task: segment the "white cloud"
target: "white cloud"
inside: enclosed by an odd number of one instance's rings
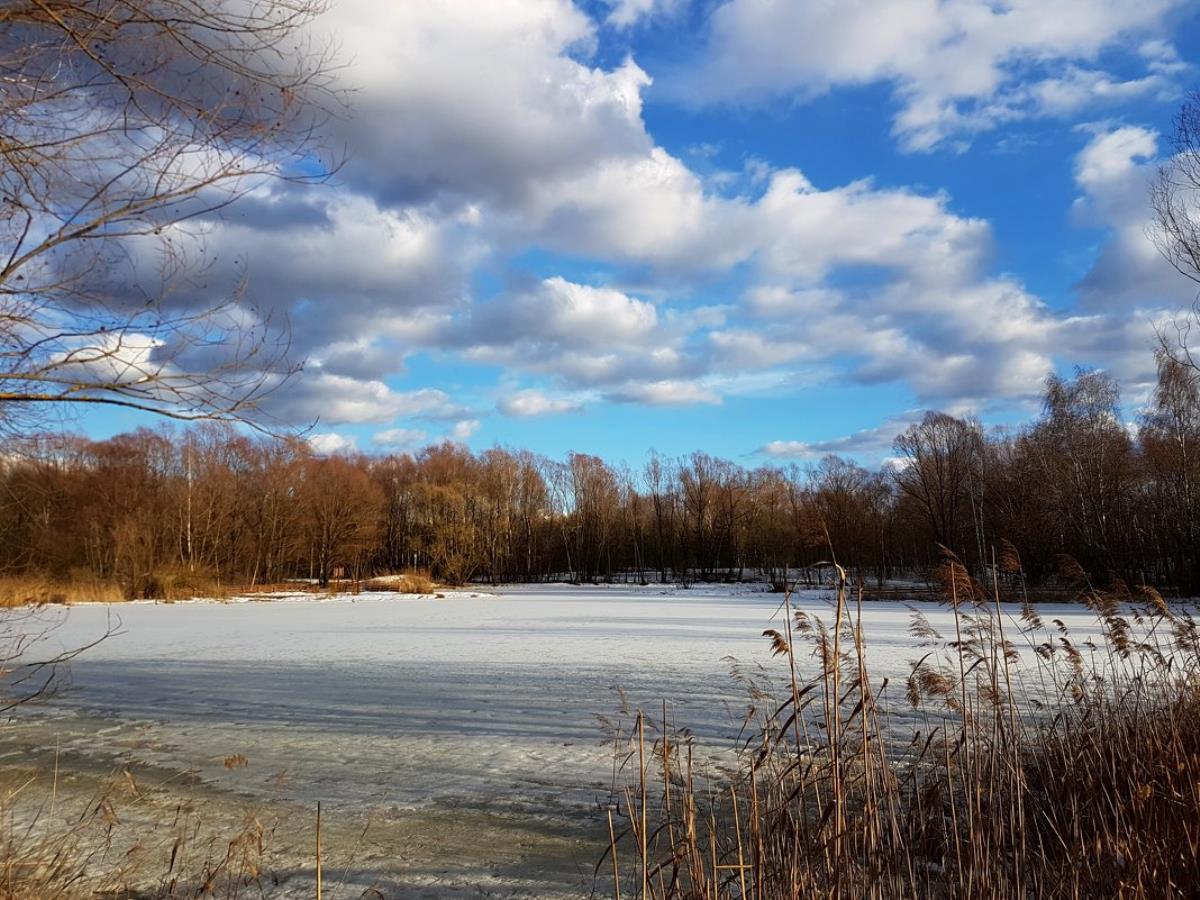
[[[1033,83],[1027,90],[1037,110],[1048,115],[1064,116],[1101,104],[1126,102],[1154,93],[1169,96],[1175,92],[1175,87],[1167,78],[1157,73],[1130,80],[1115,80],[1104,72],[1071,66],[1063,74]]]
[[[348,148],[348,158],[334,183],[313,188],[263,182],[238,203],[205,220],[202,246],[180,228],[176,246],[195,247],[196,276],[174,290],[172,302],[184,305],[225,301],[245,279],[244,311],[257,329],[289,322],[294,359],[310,360],[302,380],[318,384],[287,388],[270,401],[276,414],[294,421],[383,421],[400,404],[381,379],[402,370],[408,353],[446,341],[448,326],[471,303],[467,288],[471,273],[497,246],[505,253],[554,239],[603,256],[612,250],[623,226],[648,213],[660,200],[604,215],[602,199],[586,189],[598,173],[646,166],[661,158],[641,119],[641,92],[650,80],[631,58],[608,69],[586,62],[597,40],[597,25],[569,0],[496,0],[488,3],[419,1],[382,5],[364,0],[341,0],[317,20],[317,41],[330,37],[338,48],[337,86],[347,90],[352,109],[331,119],[328,145]],[[654,307],[630,297],[617,323],[590,315],[584,296],[560,324],[622,341],[621,324],[653,327]],[[109,273],[112,296],[131,296],[158,276],[154,248],[130,245],[128,271]],[[646,232],[651,236],[669,225],[677,206],[664,210]],[[687,196],[698,189],[684,168],[677,168]],[[575,215],[577,236],[562,224]],[[599,364],[595,358],[580,362],[583,371]],[[567,184],[576,184],[577,198],[568,196]]]
[[[481,422],[476,419],[465,419],[455,423],[451,430],[450,435],[455,441],[466,441],[479,429]]]
[[[1129,176],[1139,165],[1154,158],[1157,152],[1157,134],[1146,128],[1135,126],[1122,126],[1110,131],[1098,131],[1078,155],[1076,161],[1076,183],[1089,194],[1101,196],[1110,209],[1114,187],[1121,200],[1118,211],[1125,212],[1130,199],[1137,208],[1146,209],[1146,196],[1141,185],[1130,185]],[[1129,196],[1131,187],[1135,196]]]
[[[482,425],[478,419],[463,419],[454,422],[448,432],[441,436],[433,435],[422,429],[399,427],[385,429],[372,435],[372,442],[383,449],[390,451],[411,451],[445,440],[464,441],[471,437]]]
[[[923,410],[910,410],[898,415],[889,417],[877,426],[832,439],[822,441],[774,440],[759,448],[758,453],[778,458],[814,460],[829,454],[843,455],[870,460],[882,460],[891,451],[895,437],[913,423],[920,421],[924,414]]]
[[[707,404],[718,404],[722,401],[719,395],[700,384],[694,382],[674,380],[656,381],[630,384],[608,393],[605,397],[614,402],[633,403],[656,406]]]
[[[686,0],[605,0],[612,8],[606,19],[607,23],[618,28],[628,28],[653,17],[669,15],[675,13]]]
[[[204,256],[210,261],[195,292],[210,302],[224,299],[244,277],[246,301],[260,309],[288,314],[299,353],[323,356],[322,348],[332,342],[361,341],[366,328],[377,334],[395,320],[401,327],[414,313],[453,308],[464,300],[466,272],[482,251],[476,240],[455,225],[424,210],[383,208],[368,196],[334,188],[327,192],[281,185],[259,189],[213,222],[204,237]]]
[[[697,65],[673,85],[674,94],[712,101],[739,101],[791,95],[806,99],[839,86],[891,83],[901,105],[893,126],[904,147],[925,151],[949,138],[971,134],[1010,120],[1074,110],[1085,104],[1165,87],[1170,49],[1161,36],[1167,16],[1185,0],[1058,0],[847,0],[834,4],[818,0],[730,0],[713,12],[709,44]],[[1143,53],[1152,76],[1122,82],[1095,68],[1103,52],[1116,46]],[[1053,73],[1032,91],[1025,82],[1048,70]]]
[[[747,368],[751,369],[772,367],[803,357],[820,355],[805,338],[798,334],[769,335],[763,331],[742,328],[710,332],[709,339],[722,366],[737,369]]]
[[[502,367],[504,384],[527,372],[547,380],[549,388],[503,397],[496,409],[509,416],[549,415],[579,408],[578,397],[647,404],[714,404],[743,385],[794,385],[799,365],[868,383],[902,383],[922,402],[952,403],[1032,396],[1057,359],[1104,362],[1141,377],[1131,359],[1145,352],[1145,322],[1117,311],[1116,300],[1141,302],[1160,276],[1143,235],[1145,179],[1157,151],[1154,133],[1129,126],[1100,130],[1078,160],[1078,221],[1113,231],[1081,289],[1086,308],[1069,314],[1048,308],[1015,278],[990,273],[992,227],[939,192],[881,185],[869,179],[818,187],[804,172],[749,161],[736,179],[695,170],[654,142],[641,115],[649,77],[632,58],[605,68],[592,53],[603,31],[569,0],[374,3],[342,0],[325,19],[350,63],[338,78],[354,92],[352,114],[335,122],[332,139],[352,150],[338,183],[314,191],[287,185],[262,186],[207,226],[211,280],[192,287],[204,299],[226,296],[229,286],[248,269],[247,317],[286,312],[306,373],[268,400],[271,412],[290,421],[389,425],[375,436],[417,433],[409,420],[446,422],[453,435],[470,436],[479,415],[441,389],[399,390],[391,379],[415,351]],[[903,104],[895,125],[905,144],[916,150],[1024,116],[1073,113],[1106,98],[1116,103],[1168,89],[1182,64],[1158,30],[1171,1],[853,0],[843,3],[732,0],[718,7],[712,21],[711,61],[690,79],[710,100],[813,94],[838,86],[890,82]],[[523,282],[505,264],[530,249],[569,253],[571,275]],[[672,1],[612,0],[608,24],[620,29],[675,10]],[[1133,47],[1147,69],[1127,78],[1104,70],[1102,49]],[[698,307],[696,291],[732,274],[745,296]],[[473,299],[469,287],[478,272],[511,277],[507,290]]]
[[[372,435],[372,442],[388,449],[412,449],[420,446],[427,441],[428,437],[427,433],[421,429],[403,428],[398,427],[383,430]]]
[[[504,414],[513,417],[533,417],[566,413],[577,411],[582,408],[582,403],[565,397],[553,397],[535,389],[527,389],[512,393],[502,398],[497,405],[499,410]]]
[[[1075,181],[1081,192],[1072,209],[1077,224],[1102,229],[1108,233],[1093,264],[1078,286],[1084,305],[1093,310],[1122,310],[1131,307],[1178,306],[1192,300],[1191,286],[1166,264],[1149,236],[1153,228],[1150,189],[1157,168],[1158,134],[1147,128],[1130,125],[1099,127],[1076,158]]]
[[[417,418],[427,420],[449,420],[461,418],[467,410],[454,402],[446,392],[436,388],[423,388],[410,391],[398,391],[379,380],[358,379],[314,370],[303,373],[268,398],[267,411],[285,421],[318,420],[326,424],[386,423],[398,418]]]
[[[334,432],[309,435],[307,439],[314,452],[321,456],[327,456],[353,452],[357,449],[355,440]]]
[[[656,305],[611,288],[590,286],[552,277],[476,306],[467,317],[447,334],[446,341],[463,347],[469,359],[557,377],[575,388],[610,385],[633,379],[662,380],[669,377],[697,373],[703,364],[688,353],[683,341],[699,323],[686,316],[661,316]]]
[[[762,245],[754,257],[758,280],[745,294],[746,312],[760,320],[756,325],[714,331],[709,337],[720,364],[741,368],[768,367],[795,361],[847,361],[852,378],[865,383],[896,382],[907,384],[921,401],[938,402],[998,395],[1023,397],[1036,393],[1051,365],[1060,319],[1014,280],[986,275],[993,234],[987,221],[956,215],[945,196],[877,188],[867,181],[821,190],[795,169],[775,173],[756,211],[761,218]],[[831,288],[830,277],[852,270],[874,272],[863,287]]]
[[[551,341],[571,341],[573,347],[604,349],[630,342],[641,344],[659,327],[657,311],[653,304],[627,295],[617,290],[574,283],[556,275],[543,281],[537,290],[516,294],[503,309],[502,318],[490,319],[485,316],[481,326],[492,336],[499,327],[510,326],[516,332],[512,337],[534,334],[540,339]]]
[[[421,203],[438,196],[511,205],[520,201],[533,182],[588,170],[600,158],[648,151],[650,142],[642,127],[640,90],[648,78],[632,61],[606,72],[578,61],[596,40],[594,23],[568,0],[490,0],[486,3],[412,1],[380,4],[371,0],[342,0],[322,20],[355,60],[342,76],[346,86],[357,91],[354,114],[342,131],[356,153],[345,177],[390,204]]]
[[[984,220],[957,216],[948,210],[946,196],[921,194],[901,189],[879,189],[866,180],[825,190],[818,189],[799,170],[789,169],[776,172],[757,207],[761,248],[757,254],[761,265],[772,273],[809,282],[811,288],[837,267],[866,266],[919,272],[934,280],[957,278],[979,267],[990,247],[990,228]]]
[[[47,377],[61,381],[77,381],[83,384],[115,385],[144,387],[152,397],[155,393],[152,382],[159,377],[171,378],[174,374],[182,374],[173,366],[156,359],[156,352],[164,345],[162,340],[134,331],[122,332],[103,332],[72,339],[67,332],[63,340],[54,342],[62,345],[61,349],[50,357],[46,371]],[[24,339],[36,342],[44,336],[39,333],[31,332]]]
[[[945,196],[876,188],[867,181],[822,191],[796,170],[776,172],[756,210],[763,219],[764,243],[754,256],[757,279],[746,292],[743,304],[752,321],[709,333],[713,365],[745,370],[805,362],[828,364],[862,384],[901,383],[922,403],[984,405],[996,398],[1029,399],[1040,394],[1045,376],[1061,361],[1118,366],[1135,380],[1145,377],[1150,326],[1145,318],[1059,312],[1048,307],[1014,278],[988,274],[992,235],[988,222],[955,214]],[[1082,163],[1084,179],[1096,184],[1124,171],[1121,154],[1098,151]],[[845,271],[874,271],[864,286],[831,287],[831,278]]]
[[[808,442],[793,440],[775,440],[767,443],[756,452],[779,458],[788,458],[809,459],[819,454],[812,449],[812,445]]]
[[[502,220],[505,231],[565,252],[654,264],[670,268],[690,270],[724,268],[743,260],[753,251],[753,235],[747,232],[752,214],[746,201],[723,199],[709,194],[700,178],[681,161],[657,146],[643,155],[610,157],[585,171],[561,178],[544,180],[535,186],[519,215]]]

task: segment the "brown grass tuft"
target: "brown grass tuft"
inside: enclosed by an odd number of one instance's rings
[[[407,570],[399,574],[380,576],[368,581],[363,585],[364,589],[370,591],[393,592],[409,594],[433,594],[438,587],[426,570]]]
[[[56,580],[33,576],[2,576],[0,580],[0,607],[36,606],[52,604],[66,604],[96,602],[106,603],[119,602],[127,599],[125,591],[119,584],[90,576],[77,576]]]

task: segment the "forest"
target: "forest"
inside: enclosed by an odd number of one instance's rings
[[[103,441],[51,433],[8,440],[0,473],[0,549],[6,576],[105,586],[129,599],[312,579],[320,584],[416,569],[446,583],[629,580],[701,581],[758,579],[779,585],[800,568],[832,557],[867,585],[926,578],[947,548],[978,573],[1002,556],[1019,561],[1029,584],[1053,587],[1065,556],[1076,560],[1100,583],[1148,584],[1186,595],[1200,594],[1200,372],[1176,354],[1160,353],[1156,388],[1132,425],[1124,419],[1117,382],[1098,370],[1048,378],[1040,416],[1020,429],[984,428],[976,421],[931,411],[895,438],[892,458],[876,471],[835,455],[802,465],[746,467],[699,452],[671,459],[652,451],[638,469],[577,452],[560,461],[502,446],[475,453],[449,441],[411,454],[318,456],[303,439],[256,436],[221,423],[139,430]]]

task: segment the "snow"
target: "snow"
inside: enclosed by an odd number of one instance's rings
[[[111,628],[117,631],[72,663],[71,684],[50,703],[52,710],[155,724],[154,762],[206,769],[236,751],[258,762],[256,770],[288,771],[291,797],[341,802],[380,801],[407,805],[455,800],[587,801],[601,791],[607,757],[597,716],[618,713],[620,687],[632,703],[657,712],[667,700],[676,720],[716,746],[736,735],[746,703],[744,692],[730,677],[731,657],[745,668],[783,669],[761,634],[765,628],[783,628],[780,596],[741,586],[677,588],[583,587],[555,585],[448,594],[442,599],[387,593],[266,603],[81,606],[44,615],[60,619],[44,644],[66,649],[91,643]],[[876,683],[887,676],[900,692],[911,662],[925,652],[907,632],[912,608],[898,601],[869,602],[864,613],[870,670]],[[1079,640],[1096,632],[1093,615],[1079,606],[1041,607],[1042,616],[1063,618]],[[915,603],[944,634],[953,630],[945,607]],[[832,621],[827,597],[804,595],[797,605]]]
[[[624,690],[631,705],[658,714],[665,699],[677,724],[689,726],[702,746],[718,753],[732,746],[746,710],[746,690],[731,678],[731,666],[783,677],[786,663],[772,656],[763,629],[783,629],[782,597],[748,585],[672,587],[546,585],[414,597],[389,592],[336,597],[288,596],[288,602],[85,605],[37,613],[50,630],[34,649],[34,655],[81,646],[114,632],[72,663],[69,683],[53,697],[22,714],[51,720],[67,748],[83,754],[104,745],[97,732],[106,727],[122,760],[196,774],[205,781],[250,797],[304,803],[323,800],[329,810],[480,810],[546,822],[591,821],[609,793],[612,746],[597,717],[618,715]],[[948,637],[954,633],[949,611],[939,604],[872,601],[863,608],[872,683],[891,678],[889,693],[899,711],[910,663],[927,652],[908,632],[914,606]],[[1061,618],[1079,642],[1098,633],[1094,615],[1080,606],[1039,606],[1047,622]],[[798,598],[797,606],[832,623],[828,592],[809,592]],[[251,764],[230,772],[222,761],[238,752]],[[897,727],[914,724],[911,712],[897,711]]]

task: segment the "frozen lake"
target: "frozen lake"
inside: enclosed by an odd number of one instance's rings
[[[655,714],[666,699],[677,723],[692,728],[703,746],[731,747],[747,704],[745,693],[730,676],[731,660],[783,674],[784,662],[771,657],[763,629],[782,628],[781,596],[743,588],[578,587],[557,585],[500,589],[491,594],[449,593],[442,599],[411,599],[393,595],[267,603],[83,606],[39,612],[42,622],[54,625],[41,649],[81,647],[115,627],[114,633],[71,663],[70,679],[54,697],[21,715],[38,721],[40,734],[76,754],[107,752],[113,761],[194,773],[201,781],[249,798],[299,804],[323,801],[334,816],[373,808],[397,816],[424,811],[471,811],[542,823],[595,824],[610,781],[611,755],[598,717],[620,711],[620,690]],[[899,602],[871,602],[863,609],[872,681],[892,678],[894,697],[901,698],[910,660],[924,654],[907,632],[912,610]],[[1042,608],[1043,615],[1064,618],[1079,637],[1094,629],[1094,616],[1081,607]],[[827,597],[807,593],[797,605],[833,621]],[[933,625],[954,631],[944,606],[922,605]],[[222,762],[238,753],[249,765],[230,770]]]
[[[779,594],[551,586],[422,600],[391,596],[265,603],[80,606],[43,615],[58,622],[45,645],[66,649],[90,643],[113,627],[118,631],[71,663],[70,681],[49,703],[54,712],[153,724],[154,746],[139,751],[160,764],[182,765],[229,780],[220,760],[240,751],[261,771],[286,772],[287,797],[338,804],[387,803],[410,806],[435,802],[492,800],[541,807],[594,802],[609,766],[599,715],[615,716],[622,704],[617,689],[655,712],[668,699],[677,718],[708,739],[721,740],[737,733],[730,723],[744,711],[744,695],[731,679],[729,657],[773,667],[762,631],[781,621]],[[253,789],[253,772],[245,771],[243,789]]]

